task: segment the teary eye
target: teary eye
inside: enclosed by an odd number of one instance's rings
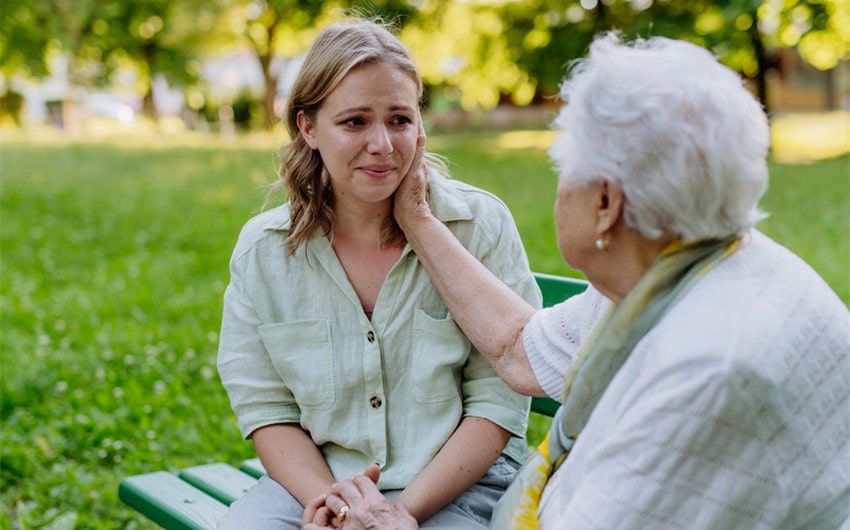
[[[342,121],[341,123],[344,125],[350,126],[354,127],[363,125],[366,123],[365,120],[360,117],[353,117]]]
[[[403,126],[412,123],[412,120],[406,116],[396,116],[391,120],[391,124],[398,126]]]

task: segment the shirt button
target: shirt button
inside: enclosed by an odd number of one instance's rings
[[[367,334],[367,339],[369,343],[373,343],[375,340],[375,335],[373,331],[369,331]]]
[[[370,400],[370,404],[373,408],[377,409],[381,407],[382,403],[382,399],[378,396],[373,396]]]

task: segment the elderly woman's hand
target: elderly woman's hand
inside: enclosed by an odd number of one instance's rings
[[[376,483],[380,473],[378,465],[372,465],[361,475],[334,485],[329,495],[323,495],[310,502],[305,510],[302,526],[302,530],[323,530],[335,528],[341,528],[345,530],[416,530],[420,527],[402,504],[393,504],[378,490]]]
[[[428,168],[424,162],[425,138],[424,131],[420,130],[414,159],[408,172],[394,195],[394,215],[397,222],[404,231],[419,219],[431,215],[430,208],[427,201],[428,177]]]

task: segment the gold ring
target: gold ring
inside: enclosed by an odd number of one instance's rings
[[[350,506],[346,505],[341,508],[337,514],[337,519],[342,523],[345,519],[349,510],[349,507]]]

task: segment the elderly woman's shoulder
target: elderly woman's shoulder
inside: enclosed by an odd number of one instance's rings
[[[682,298],[651,333],[658,349],[664,352],[670,362],[700,360],[706,367],[713,366],[719,373],[744,371],[785,373],[790,375],[802,352],[811,352],[812,362],[825,362],[839,355],[847,355],[850,338],[850,311],[817,273],[802,260],[791,252],[762,234],[754,231],[751,240],[737,252],[715,267]]]
[[[743,238],[743,247],[719,266],[718,278],[730,282],[730,287],[739,297],[764,307],[764,311],[771,311],[766,305],[774,303],[779,305],[774,310],[786,310],[793,313],[799,313],[812,310],[819,311],[847,313],[847,308],[828,284],[809,264],[790,250],[757,230],[753,229]]]

